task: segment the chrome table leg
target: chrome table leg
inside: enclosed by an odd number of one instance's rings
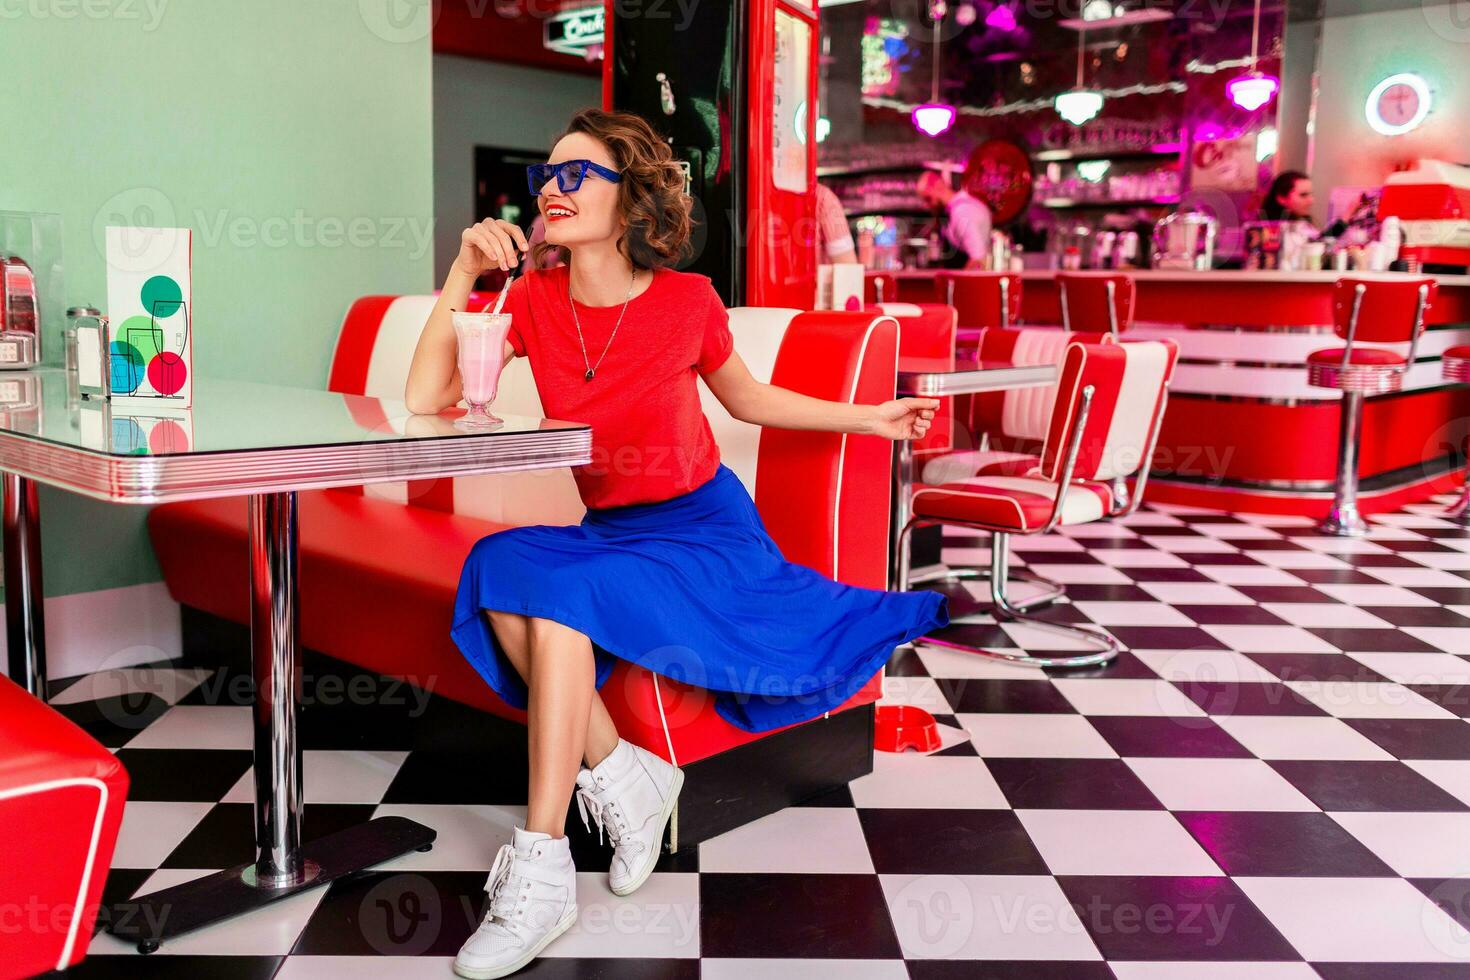
[[[37,485],[34,481],[9,473],[3,473],[3,559],[5,607],[10,679],[38,698],[46,700],[46,675],[43,594]]]
[[[893,591],[907,591],[910,559],[909,536],[902,533],[911,516],[911,498],[913,491],[913,449],[910,441],[901,439],[894,442],[893,457],[893,499],[891,505],[889,571],[888,590]]]
[[[138,944],[140,952],[153,952],[164,940],[258,908],[414,850],[428,850],[437,836],[434,830],[402,817],[381,817],[302,844],[302,749],[297,735],[301,703],[301,671],[297,634],[298,612],[296,498],[294,491],[254,495],[249,498],[249,528],[252,656],[256,693],[254,708],[254,760],[256,799],[256,861],[114,905],[107,914],[108,932]]]

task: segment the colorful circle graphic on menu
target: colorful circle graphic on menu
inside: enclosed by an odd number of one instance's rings
[[[181,287],[174,278],[164,275],[157,275],[146,280],[141,289],[141,298],[143,309],[151,313],[155,319],[163,319],[176,313],[183,304]]]
[[[174,353],[163,350],[149,362],[147,368],[147,378],[154,389],[161,395],[173,395],[182,389],[187,375],[187,369],[181,357]]]
[[[145,366],[162,350],[164,342],[163,330],[154,324],[150,317],[142,314],[125,319],[114,335],[117,341],[138,351]]]
[[[142,355],[135,346],[121,340],[114,340],[111,344],[110,359],[110,384],[112,392],[116,394],[128,394],[134,392],[140,385],[145,375],[145,363]]]

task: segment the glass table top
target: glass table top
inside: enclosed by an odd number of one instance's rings
[[[398,401],[226,379],[196,378],[192,409],[156,407],[138,399],[69,399],[64,370],[0,372],[0,471],[107,501],[140,504],[541,469],[582,465],[590,461],[591,429],[585,424],[503,415],[504,425],[484,432],[464,432],[454,427],[454,416],[414,416]]]
[[[175,456],[189,454],[235,453],[279,449],[421,442],[428,440],[486,440],[589,430],[585,424],[529,418],[498,413],[505,424],[494,431],[469,433],[454,428],[453,417],[412,415],[400,401],[243,381],[202,377],[195,380],[193,408],[154,407],[141,400],[68,400],[65,373],[60,368],[21,372],[0,372],[0,437],[18,436],[66,448],[118,456]]]

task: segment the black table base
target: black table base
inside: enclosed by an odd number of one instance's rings
[[[124,940],[136,943],[140,953],[153,953],[164,941],[328,883],[362,869],[415,850],[429,850],[436,838],[436,831],[405,817],[380,817],[304,844],[301,849],[304,870],[300,882],[271,886],[257,883],[255,863],[240,865],[141,897],[114,904],[107,909],[107,932]]]

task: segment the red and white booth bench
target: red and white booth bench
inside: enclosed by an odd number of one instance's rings
[[[512,525],[577,523],[584,512],[569,468],[299,493],[300,631],[302,646],[380,674],[420,682],[429,677],[433,692],[522,722],[525,714],[501,702],[462,657],[448,635],[460,566],[476,540]],[[719,718],[708,694],[620,662],[603,689],[607,706],[623,736],[683,766],[687,773],[671,846],[694,843],[867,773],[872,767],[872,703],[881,695],[880,673],[837,712],[775,733],[751,734]],[[750,489],[768,530],[786,557],[849,584],[882,589],[888,557],[891,444],[880,437],[757,428],[730,417],[701,381],[700,391],[724,461]],[[874,404],[894,397],[899,324],[881,313],[816,312],[740,307],[729,311],[736,348],[757,378],[825,399]],[[150,534],[172,596],[186,608],[185,633],[213,617],[247,624],[246,504],[237,498],[161,505],[149,515]],[[397,415],[414,346],[434,300],[429,296],[361,298],[348,311],[334,356],[329,388],[384,399],[385,415],[362,422],[402,428],[406,418]],[[505,370],[494,410],[538,418],[544,415],[526,359],[517,357]]]
[[[122,818],[129,780],[125,769],[111,753],[65,717],[4,677],[0,677],[0,832],[5,836],[0,848],[0,980],[30,976],[72,966],[82,960],[88,948]]]

